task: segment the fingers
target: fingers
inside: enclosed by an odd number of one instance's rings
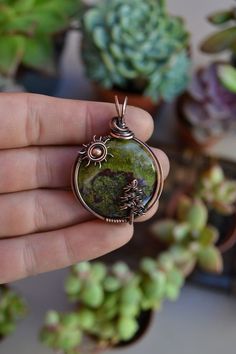
[[[118,225],[108,224],[98,221],[92,221],[56,231],[52,231],[47,233],[43,233],[35,234],[18,238],[0,240],[0,283],[4,283],[8,282],[39,273],[57,269],[69,266],[74,263],[85,260],[93,259],[120,247],[124,244],[129,241],[133,233],[133,227],[127,224]]]
[[[116,115],[114,104],[83,101],[54,98],[42,95],[28,94],[20,94],[0,93],[0,149],[4,149],[29,146],[34,145],[75,145],[90,141],[93,135],[103,135],[108,133],[109,129],[109,122],[112,117]],[[126,118],[127,123],[139,139],[145,141],[151,136],[153,129],[153,121],[150,115],[146,112],[140,109],[128,106]]]
[[[0,150],[0,193],[8,193],[39,188],[55,188],[70,187],[71,170],[78,153],[79,147],[29,147],[18,149]],[[165,153],[158,149],[152,148],[153,152],[159,160],[163,170],[164,177],[167,177],[169,170],[169,162]]]
[[[35,190],[23,192],[0,195],[0,237],[10,237],[43,231],[54,230],[89,220],[95,217],[90,213],[77,201],[72,192],[55,190]]]
[[[57,188],[70,186],[71,170],[74,162],[78,154],[79,148],[77,147],[31,147],[27,148],[0,150],[0,193],[8,193],[39,188]]]

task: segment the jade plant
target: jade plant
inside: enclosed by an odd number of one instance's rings
[[[236,69],[227,63],[215,62],[206,67],[202,68],[195,73],[192,79],[192,81],[185,95],[183,95],[179,102],[179,111],[181,120],[190,130],[193,136],[199,143],[203,142],[210,137],[219,137],[226,132],[236,128]]]
[[[55,57],[54,46],[54,36],[58,33],[65,31],[68,27],[71,21],[71,17],[78,9],[80,1],[78,0],[1,0],[0,5],[0,73],[6,76],[15,76],[20,65],[47,72],[52,73],[55,67],[54,61]]]
[[[16,325],[16,321],[24,316],[26,312],[26,305],[23,299],[11,289],[6,286],[0,285],[0,339],[1,339],[11,334],[15,329]]]
[[[75,311],[68,313],[61,313],[54,311],[48,312],[40,335],[43,343],[55,350],[68,354],[89,353],[92,348],[105,348],[115,345],[120,342],[132,340],[140,326],[139,320],[142,312],[154,309],[159,309],[164,299],[176,300],[184,279],[182,272],[178,267],[177,256],[167,251],[156,259],[148,258],[142,259],[137,270],[133,272],[124,262],[119,262],[111,266],[107,266],[100,262],[91,263],[85,262],[73,266],[65,285],[66,292],[70,301],[76,303]]]
[[[171,100],[185,89],[188,79],[188,72],[190,61],[188,52],[189,44],[189,35],[181,18],[172,16],[167,12],[165,0],[132,0],[128,2],[124,0],[101,0],[85,12],[82,22],[83,44],[82,55],[88,77],[103,87],[109,89],[113,88],[143,94],[150,97],[155,102],[160,99]]]
[[[201,46],[201,50],[206,53],[211,54],[215,54],[227,51],[231,53],[234,58],[236,51],[236,8],[234,5],[232,8],[212,13],[208,18],[209,22],[215,26],[219,28],[219,30],[207,37],[203,42]]]

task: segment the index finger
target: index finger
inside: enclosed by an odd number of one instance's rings
[[[112,117],[116,115],[114,104],[54,98],[42,95],[16,93],[0,93],[0,149],[16,148],[21,147],[41,145],[74,145],[81,144],[90,140],[93,135],[103,135],[109,132],[109,122]],[[151,136],[153,129],[153,122],[151,116],[146,112],[138,108],[132,107],[128,107],[126,117],[127,125],[132,129],[138,138],[145,141]]]

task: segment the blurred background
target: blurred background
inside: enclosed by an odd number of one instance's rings
[[[72,268],[40,275],[0,287],[0,354],[49,354],[54,352],[69,354],[108,352],[163,354],[177,353],[234,354],[236,345],[236,213],[235,208],[236,192],[236,5],[234,0],[146,0],[102,0],[94,1],[64,0],[0,0],[0,92],[35,92],[59,97],[113,102],[116,93],[121,99],[128,95],[130,104],[139,106],[152,114],[155,124],[155,130],[149,144],[165,150],[171,160],[171,172],[166,183],[159,210],[152,220],[135,226],[135,236],[128,245],[92,263],[83,263]]]

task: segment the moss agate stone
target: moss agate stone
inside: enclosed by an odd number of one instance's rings
[[[107,161],[103,161],[100,168],[92,163],[88,166],[86,160],[82,160],[79,169],[77,177],[77,182],[81,197],[91,210],[103,217],[114,219],[129,218],[129,210],[121,210],[120,206],[124,188],[136,178],[139,186],[143,189],[142,201],[145,208],[153,197],[155,193],[158,175],[155,166],[155,160],[151,152],[143,145],[134,139],[128,140],[112,138],[106,144],[108,150]]]

